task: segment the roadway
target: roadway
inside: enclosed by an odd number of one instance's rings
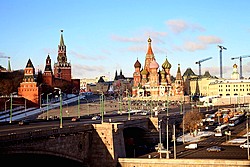
[[[198,149],[194,150],[187,150],[184,148],[187,143],[183,144],[184,143],[177,143],[176,150],[176,158],[194,158],[198,159],[200,158],[207,159],[205,158],[214,159],[247,159],[247,149],[242,149],[237,145],[226,145],[225,142],[227,140],[225,136],[220,137],[210,136],[201,141],[198,142]],[[18,125],[18,121],[15,121],[11,124],[1,124],[0,133],[2,135],[13,133],[17,133],[21,131],[26,132],[36,129],[53,128],[59,128],[60,120],[56,119],[57,120],[36,120],[31,122],[27,125],[22,126]],[[63,117],[63,127],[73,126],[80,124],[100,124],[102,120],[91,120],[92,116],[99,113],[99,108],[89,115],[80,118],[80,120],[76,122],[72,122],[71,119],[73,117]],[[128,114],[122,114],[124,115],[117,114],[117,109],[110,107],[113,111],[114,112],[107,112],[104,116],[104,122],[119,122],[128,120]],[[176,119],[180,121],[183,118],[180,114],[180,110],[179,106],[175,105],[169,107],[169,112],[170,118]],[[232,135],[236,135],[241,132],[244,128],[245,122],[243,122],[235,127],[231,128],[232,132]],[[218,145],[222,147],[222,152],[207,152],[205,149],[213,145]],[[153,158],[159,158],[159,153],[154,151],[153,151],[148,154],[145,154],[139,157],[148,158],[149,154]],[[132,119],[138,119],[144,117],[150,117],[150,115],[143,115],[137,114],[135,115],[131,114],[130,117]],[[173,141],[169,145],[169,150],[171,151],[170,158],[174,158],[173,149]],[[191,106],[187,103],[184,108],[186,112],[191,110]],[[68,105],[79,98],[77,97],[70,99],[73,101],[65,100]],[[165,116],[166,116],[166,112],[160,112],[158,116],[159,118]],[[201,113],[207,112],[205,108],[199,108]],[[94,100],[90,103],[97,103],[98,106],[99,101],[95,102]],[[52,106],[58,107],[59,103],[57,103]],[[41,114],[41,110],[37,109],[36,111]],[[165,158],[165,154],[162,154],[162,158]],[[144,106],[140,103],[140,107]],[[87,104],[88,101],[84,103]],[[46,107],[42,108],[45,109]]]

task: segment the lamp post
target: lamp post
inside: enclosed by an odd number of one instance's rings
[[[169,159],[169,148],[168,143],[169,145],[169,141],[168,136],[169,138],[168,133],[169,135],[168,130],[169,129],[168,126],[169,112],[168,114],[169,110],[168,112],[169,108],[169,104],[168,95],[167,96],[167,102],[166,113],[167,119],[166,132],[167,142],[166,147],[167,145],[167,151],[166,158]]]
[[[12,123],[12,108],[13,98],[13,94],[16,94],[16,92],[14,92],[10,94],[10,116],[9,123]]]
[[[130,94],[128,90],[126,90],[127,97],[128,103],[128,120],[132,119],[131,118],[130,111],[131,113],[131,99]]]
[[[80,117],[80,94],[79,92],[78,99],[78,106],[77,113],[79,119]]]
[[[182,137],[183,145],[185,143],[185,139],[184,134],[185,136],[184,132],[185,134],[185,126],[184,122],[185,124],[184,119],[185,105],[185,101],[183,98],[183,101],[182,106],[183,104],[181,112],[182,116],[182,125],[183,123],[182,131],[183,135]]]
[[[49,93],[48,95],[47,93],[47,110],[46,115],[47,113],[47,120],[49,120],[49,113],[48,115],[49,110],[48,97],[48,96],[52,94],[53,93]]]
[[[249,127],[248,123],[249,111],[247,111],[247,118],[246,122],[247,136],[247,155],[248,161],[250,159],[249,152]],[[250,107],[250,106],[249,105],[249,107]]]
[[[40,109],[42,106],[42,95],[45,93],[41,93],[40,96]]]
[[[64,127],[63,126],[62,117],[62,93],[60,88],[55,87],[54,89],[58,89],[59,90],[60,104],[60,128]]]
[[[100,109],[101,119],[101,123],[105,122],[104,121],[104,93],[102,91],[98,91],[101,92],[100,101]]]
[[[6,103],[11,100],[9,98],[6,102],[5,100],[5,114],[6,112]],[[6,118],[5,116],[5,120],[6,122]]]
[[[162,146],[161,135],[161,126],[162,118],[161,120],[160,118],[158,127],[159,129],[159,143],[158,147],[160,155],[160,160],[162,158],[161,151]]]
[[[26,97],[25,100],[25,119],[27,117],[26,110]]]

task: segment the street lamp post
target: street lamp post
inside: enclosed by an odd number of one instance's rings
[[[78,106],[77,113],[79,119],[80,117],[80,94],[79,92],[78,99]]]
[[[175,130],[175,122],[173,125],[173,135],[174,149],[174,159],[176,159],[176,143]]]
[[[11,100],[9,98],[6,102],[5,100],[5,114],[6,112],[6,103]],[[5,116],[5,120],[6,122],[6,118]]]
[[[101,119],[101,123],[105,122],[104,121],[104,94],[105,93],[101,92],[100,101],[100,109]]]
[[[130,116],[131,108],[131,98],[129,92],[128,93],[128,113],[129,111],[128,116],[128,120],[130,120]]]
[[[185,100],[183,100],[183,105],[181,113],[182,115],[182,123],[183,125],[182,130],[183,136],[182,137],[183,145],[185,142],[185,124],[184,119],[185,105]]]
[[[60,128],[64,127],[63,126],[62,117],[62,93],[60,88],[55,87],[54,89],[58,89],[59,90],[60,104]]]
[[[9,123],[12,123],[12,108],[13,98],[13,94],[17,93],[15,92],[14,92],[10,94],[10,116]]]
[[[40,109],[42,106],[42,95],[45,93],[41,93],[40,96]]]
[[[25,119],[27,117],[26,108],[26,97],[25,100]]]
[[[167,119],[166,132],[167,142],[166,147],[167,145],[167,151],[166,158],[169,159],[169,138],[168,133],[169,135],[168,130],[169,130],[168,126],[169,112],[168,114],[169,110],[168,112],[169,108],[168,94],[167,96],[167,102],[166,113]]]
[[[158,125],[159,131],[159,143],[158,147],[160,155],[160,160],[162,158],[161,151],[162,146],[161,135],[161,124],[162,120],[163,119],[159,120],[159,127]]]
[[[10,106],[10,116],[9,123],[12,123],[12,103],[13,103],[12,99],[12,95],[11,93]]]
[[[60,128],[62,128],[63,127],[62,122],[62,99],[61,88],[59,92],[60,96]]]
[[[47,116],[47,120],[49,120],[49,112],[48,114],[49,110],[48,97],[48,96],[52,94],[53,93],[49,93],[48,95],[47,93],[47,113],[46,111]]]
[[[247,115],[246,125],[247,133],[247,155],[248,161],[250,159],[249,152],[249,127],[248,122],[249,112],[248,110]]]

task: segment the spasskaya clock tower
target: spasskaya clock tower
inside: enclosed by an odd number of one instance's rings
[[[66,46],[64,43],[63,34],[63,30],[61,30],[60,44],[58,46],[58,52],[57,61],[54,65],[54,74],[55,78],[63,79],[69,81],[71,81],[71,65],[68,61],[67,63]]]

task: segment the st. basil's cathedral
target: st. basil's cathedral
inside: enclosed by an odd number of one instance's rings
[[[176,96],[180,97],[184,96],[184,83],[181,75],[180,64],[178,64],[178,68],[175,80],[172,79],[171,76],[170,70],[172,66],[166,58],[162,65],[161,64],[162,69],[159,69],[159,65],[156,60],[156,59],[151,45],[152,41],[150,37],[148,40],[148,47],[146,55],[144,67],[142,67],[140,61],[137,59],[134,65],[135,70],[133,74],[133,79],[134,79],[132,91],[132,96],[140,98],[141,97],[151,97],[164,98],[168,96],[170,97],[173,96],[177,97]]]

